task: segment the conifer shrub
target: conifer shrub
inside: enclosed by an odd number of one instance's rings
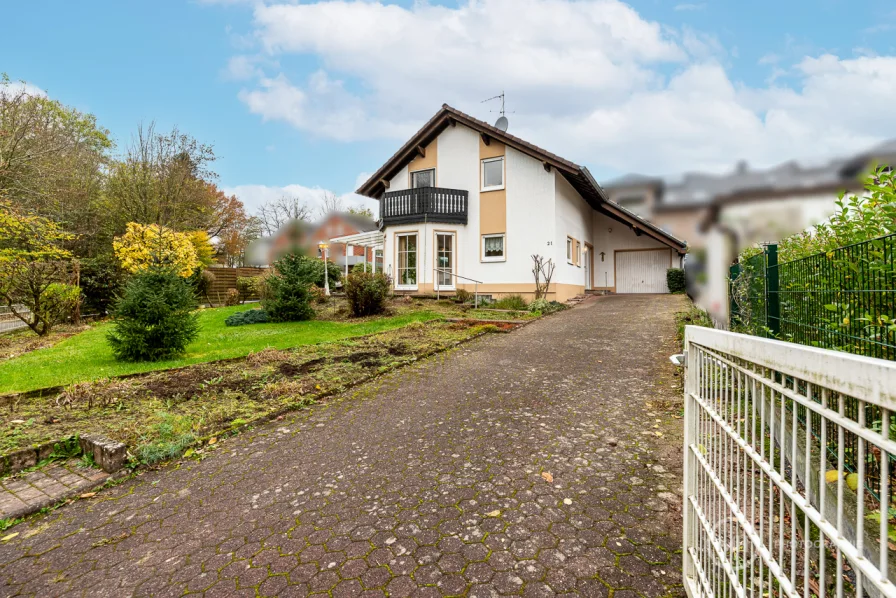
[[[274,262],[274,272],[266,278],[267,289],[262,304],[272,322],[301,321],[310,319],[315,315],[311,304],[312,297],[308,287],[315,282],[309,279],[309,269],[308,264],[310,258],[293,254],[289,254]]]
[[[235,313],[229,316],[225,320],[225,326],[237,326],[261,323],[266,323],[270,321],[270,319],[266,311],[262,309],[253,309]]]
[[[123,292],[113,308],[114,324],[107,338],[117,359],[125,361],[155,361],[171,358],[183,353],[188,344],[198,336],[199,324],[193,310],[196,306],[194,290],[186,279],[169,269],[151,269],[135,273],[126,284]]]

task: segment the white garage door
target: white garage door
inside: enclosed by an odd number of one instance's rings
[[[659,249],[657,250],[618,251],[615,254],[616,266],[616,293],[667,293],[666,273],[670,266],[670,249]]]

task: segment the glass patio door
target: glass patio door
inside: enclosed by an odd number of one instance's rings
[[[436,262],[438,270],[436,273],[436,279],[437,287],[441,289],[453,289],[455,286],[455,279],[453,275],[455,271],[454,241],[455,237],[454,233],[436,233]]]

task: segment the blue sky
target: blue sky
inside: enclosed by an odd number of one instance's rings
[[[478,101],[505,89],[513,132],[589,167],[601,179],[632,171],[667,174],[696,169],[723,170],[741,158],[761,166],[792,158],[816,159],[850,153],[895,135],[896,6],[883,0],[703,1],[633,0],[626,4],[612,0],[471,0],[413,3],[205,0],[178,2],[16,2],[4,7],[7,26],[0,41],[0,70],[40,88],[65,103],[95,114],[123,148],[139,122],[155,121],[163,130],[174,125],[215,147],[220,182],[252,205],[287,191],[314,199],[322,188],[347,195],[445,101],[489,121],[496,116]]]

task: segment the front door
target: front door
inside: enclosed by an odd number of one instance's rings
[[[454,246],[455,237],[454,233],[436,233],[436,266],[437,270],[435,280],[438,289],[447,290],[451,290],[455,289],[455,279],[453,275],[455,274],[455,253]]]

